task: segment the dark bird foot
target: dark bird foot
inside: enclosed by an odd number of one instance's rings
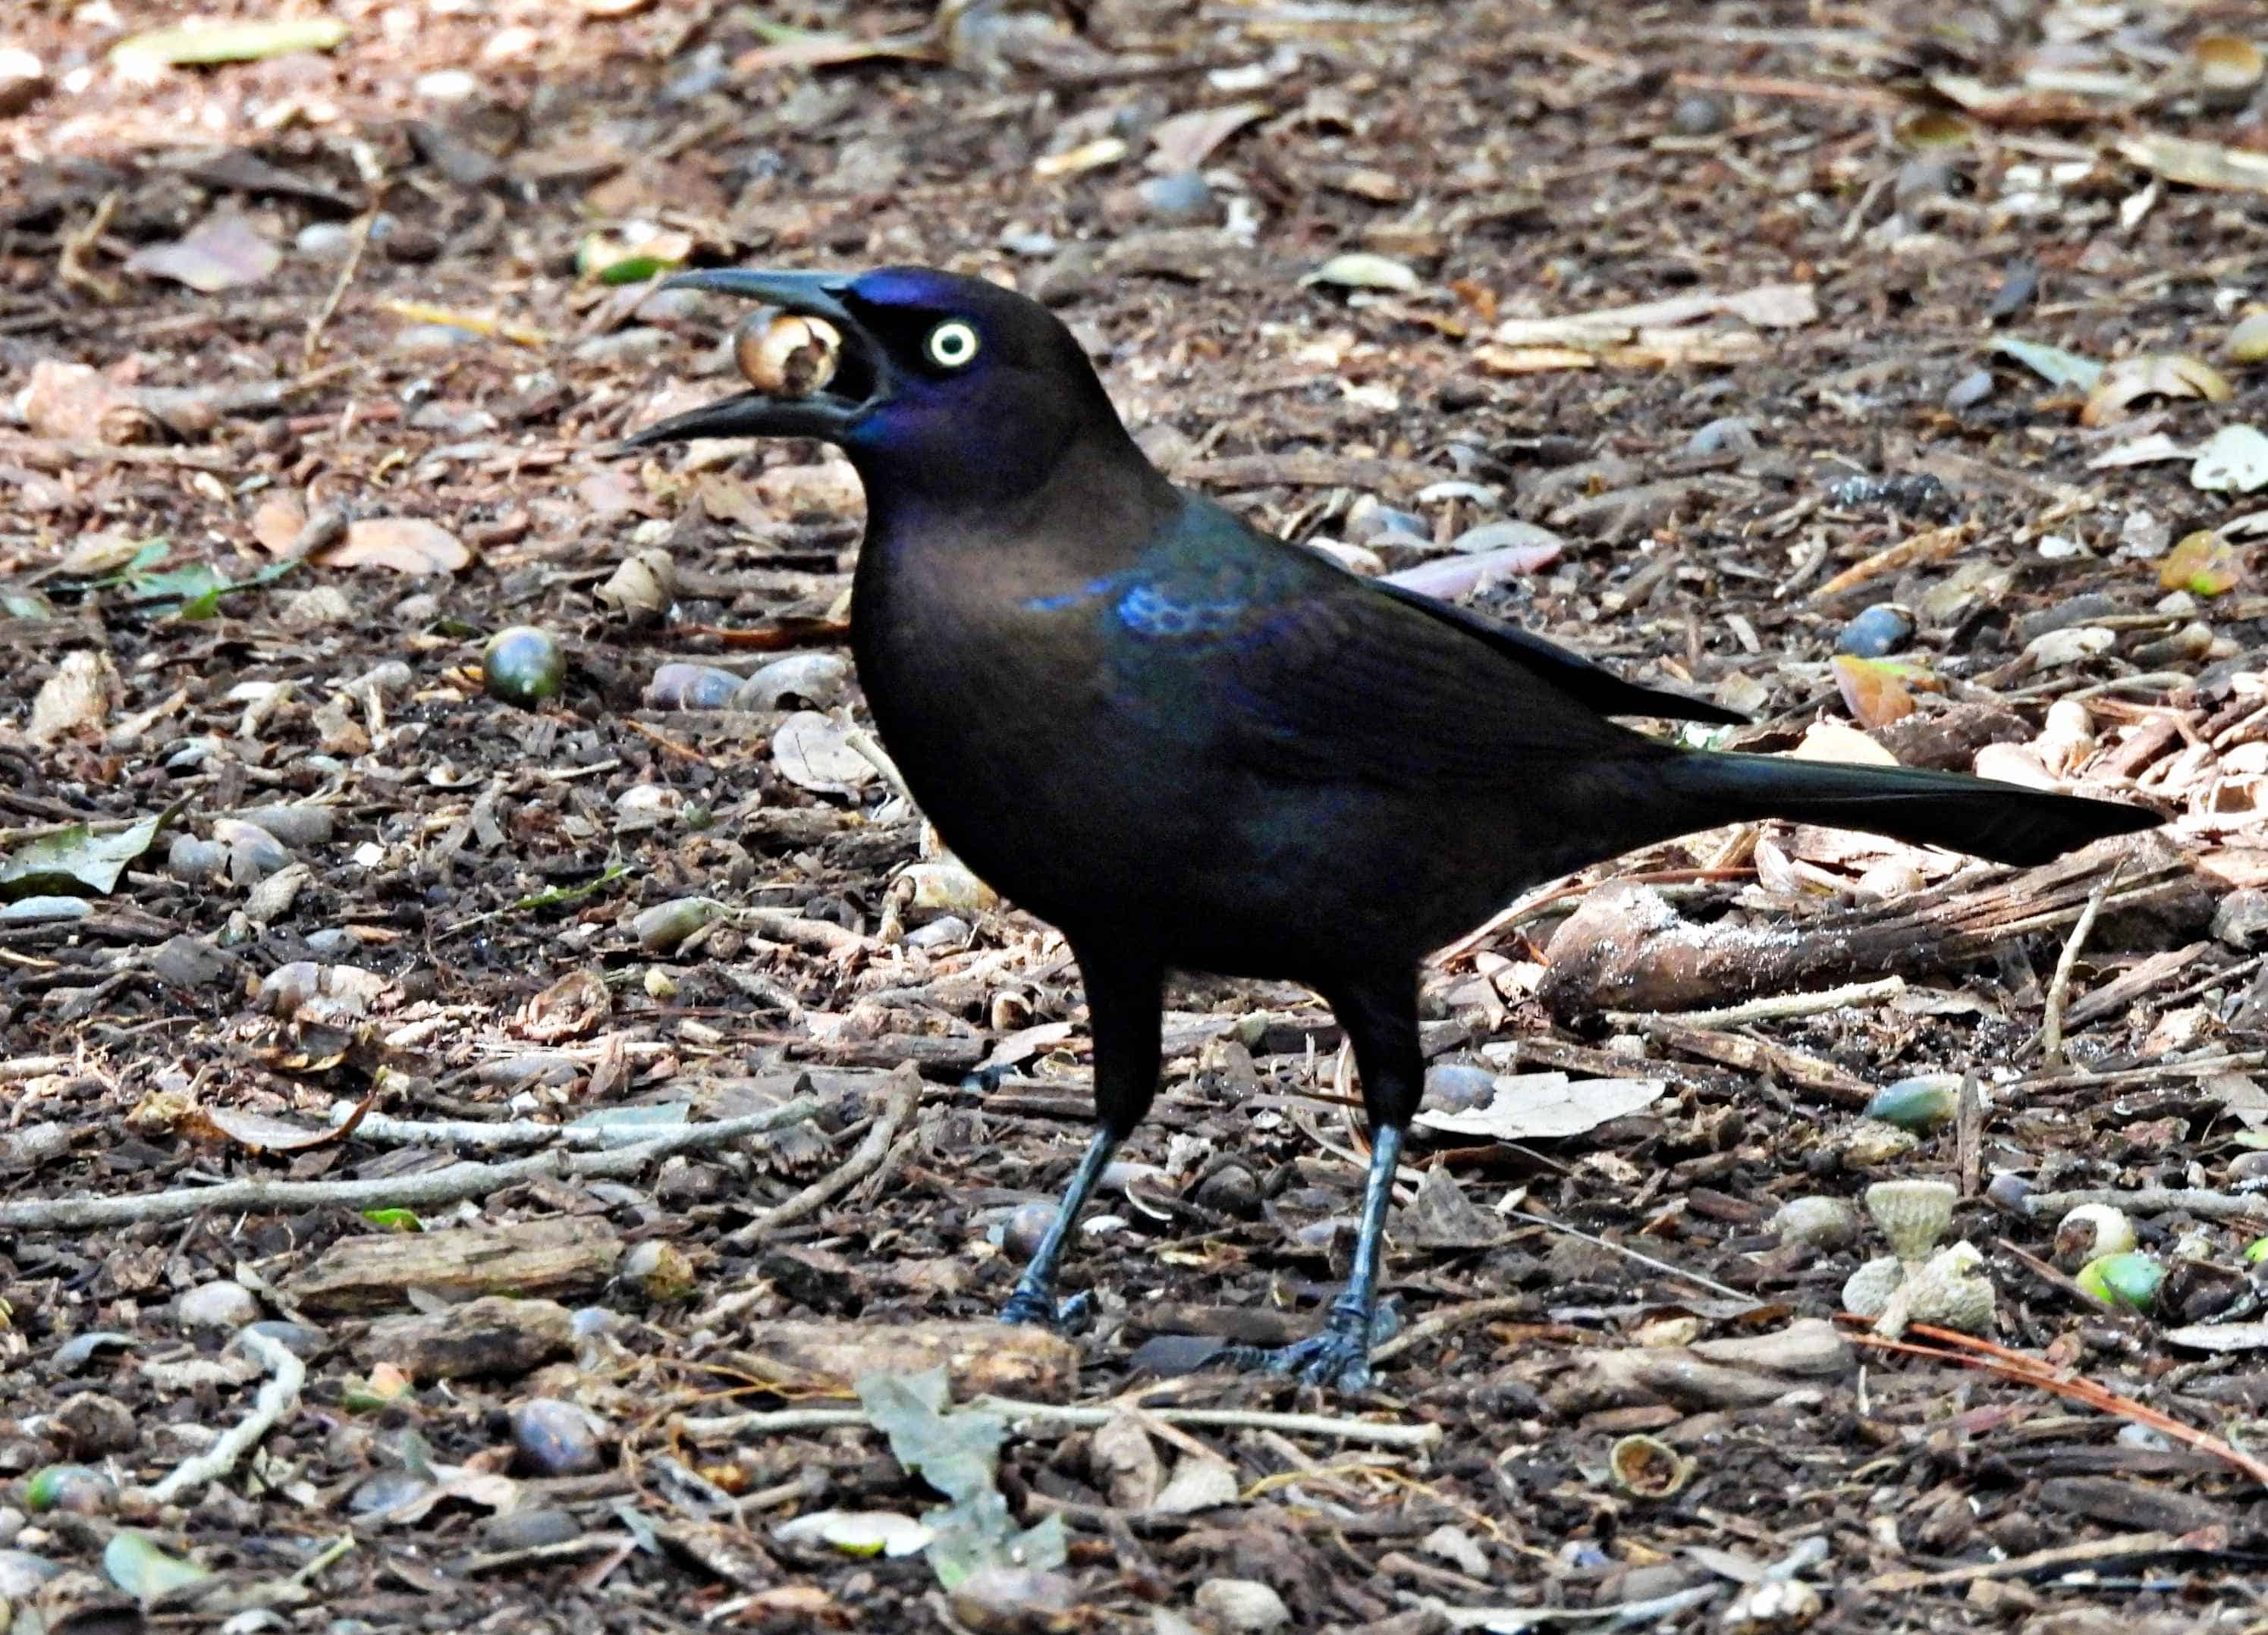
[[[1093,1298],[1090,1292],[1082,1292],[1058,1301],[1047,1290],[1019,1287],[1003,1305],[998,1315],[1002,1322],[1039,1326],[1066,1334],[1077,1332],[1085,1327],[1092,1314]]]
[[[1344,1391],[1365,1390],[1373,1381],[1368,1354],[1372,1346],[1390,1337],[1399,1327],[1399,1315],[1389,1306],[1382,1306],[1366,1321],[1362,1313],[1334,1310],[1324,1329],[1308,1338],[1278,1348],[1241,1346],[1228,1348],[1219,1359],[1228,1366],[1296,1377],[1304,1383]]]

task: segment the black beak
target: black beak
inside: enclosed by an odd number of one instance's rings
[[[792,436],[836,441],[885,394],[887,376],[882,353],[839,298],[853,279],[849,274],[790,271],[757,271],[725,269],[694,271],[669,277],[660,287],[708,290],[740,296],[789,313],[825,319],[843,337],[836,375],[827,387],[802,398],[780,398],[753,390],[671,417],[635,433],[619,446],[627,450],[705,438]]]

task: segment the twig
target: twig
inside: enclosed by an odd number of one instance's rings
[[[1583,1231],[1564,1222],[1522,1210],[1500,1211],[1509,1218],[1527,1221],[1589,1242],[1638,1263],[1697,1286],[1715,1294],[1738,1301],[1749,1301],[1753,1296],[1664,1261],[1656,1259],[1614,1241]]]
[[[1892,1340],[1867,1332],[1851,1336],[1857,1343],[1971,1366],[2036,1387],[2069,1401],[2128,1419],[2223,1461],[2257,1482],[2268,1483],[2268,1465],[2220,1438],[2198,1430],[2140,1402],[2073,1374],[2041,1359],[1978,1337],[1918,1323],[1908,1329],[1910,1339]]]
[[[2014,1105],[2017,1099],[2048,1090],[2110,1086],[2146,1082],[2169,1077],[2198,1077],[2245,1071],[2268,1065],[2268,1049],[2231,1053],[2104,1072],[2078,1070],[2026,1078],[2005,1087],[2006,1105]]]
[[[1830,85],[1784,77],[1748,75],[1713,75],[1682,71],[1672,76],[1672,83],[1683,88],[1760,97],[1846,105],[1894,113],[1905,110],[1912,104],[1895,93],[1869,86]]]
[[[1974,524],[1962,523],[1918,534],[1875,552],[1830,578],[1809,594],[1808,600],[1815,602],[1835,596],[1879,575],[1905,568],[1917,563],[1933,563],[1958,550],[1975,533]]]
[[[91,439],[10,438],[0,440],[0,451],[36,469],[62,470],[81,463],[104,461],[129,465],[162,466],[225,473],[241,472],[241,457],[232,453],[171,446],[115,445]]]
[[[303,339],[301,369],[312,368],[320,336],[339,306],[357,270],[379,212],[374,208],[362,216],[356,226],[347,256],[323,303],[309,320]]]
[[[1744,880],[1752,876],[1755,870],[1748,867],[1689,867],[1616,875],[1609,879],[1585,876],[1546,886],[1515,901],[1479,926],[1437,952],[1426,962],[1434,968],[1444,968],[1506,930],[1557,902],[1580,895],[1605,883],[1660,885]]]
[[[98,203],[91,218],[81,226],[67,231],[62,238],[56,269],[58,280],[67,287],[77,287],[88,290],[106,304],[114,304],[121,298],[117,286],[86,267],[85,259],[106,231],[120,203],[121,193],[114,189],[107,193]]]
[[[1896,1593],[1918,1588],[1951,1587],[1981,1580],[2020,1577],[2047,1570],[2079,1567],[2107,1561],[2166,1553],[2180,1547],[2176,1536],[2162,1532],[2142,1532],[2040,1550],[2028,1554],[1934,1571],[1906,1570],[1882,1574],[1864,1582],[1863,1588],[1877,1593]]]
[[[903,1126],[912,1118],[921,1096],[922,1082],[912,1063],[903,1063],[890,1075],[884,1108],[855,1152],[836,1169],[725,1236],[723,1242],[735,1248],[747,1248],[779,1227],[813,1213],[881,1164]]]
[[[151,1488],[152,1497],[159,1503],[169,1503],[206,1483],[226,1477],[257,1441],[298,1405],[305,1379],[305,1366],[299,1358],[280,1341],[249,1329],[239,1331],[234,1342],[266,1367],[271,1376],[258,1393],[250,1411],[204,1451],[188,1459]]]
[[[364,1111],[350,1133],[357,1138],[387,1145],[453,1146],[483,1151],[550,1146],[579,1151],[629,1147],[653,1139],[662,1126],[629,1122],[560,1125],[533,1120],[413,1120]],[[364,1103],[335,1101],[327,1116],[334,1130],[350,1122]]]
[[[1907,991],[1903,977],[1892,976],[1815,992],[1774,995],[1715,1010],[1671,1013],[1639,1012],[1608,1012],[1607,1021],[1618,1026],[1641,1026],[1663,1016],[1681,1026],[1697,1028],[1725,1028],[1757,1022],[1793,1019],[1819,1014],[1847,1006],[1880,1002],[1896,998]]]
[[[1516,1295],[1477,1300],[1433,1312],[1371,1350],[1370,1359],[1374,1364],[1388,1361],[1419,1344],[1468,1325],[1498,1317],[1521,1315],[1534,1306],[1533,1295]]]
[[[358,1180],[285,1182],[255,1179],[124,1197],[63,1198],[0,1204],[0,1230],[33,1231],[78,1230],[188,1219],[203,1210],[269,1213],[325,1207],[366,1209],[384,1206],[426,1208],[476,1198],[526,1180],[616,1178],[635,1175],[651,1161],[679,1152],[708,1149],[750,1135],[802,1122],[821,1109],[821,1098],[804,1095],[759,1114],[669,1131],[633,1146],[580,1155],[548,1152],[503,1163],[460,1162],[414,1175]]]
[[[1444,1433],[1439,1424],[1407,1425],[1320,1415],[1222,1409],[1145,1407],[1138,1411],[1167,1425],[1203,1428],[1270,1430],[1288,1434],[1324,1436],[1344,1441],[1396,1447],[1427,1448],[1439,1445]],[[677,1419],[676,1428],[696,1441],[732,1438],[752,1432],[784,1432],[840,1428],[873,1428],[866,1414],[860,1410],[801,1408]],[[1039,1403],[985,1395],[973,1398],[968,1406],[1024,1421],[1044,1421],[1089,1429],[1109,1422],[1123,1409]]]
[[[2225,1219],[2250,1216],[2268,1217],[2268,1195],[2241,1195],[2201,1189],[2150,1187],[2132,1189],[2100,1188],[2031,1194],[2021,1202],[2024,1213],[2037,1218],[2059,1217],[2081,1205],[2106,1204],[2142,1215],[2183,1212],[2206,1219]]]
[[[2117,865],[2093,888],[2061,951],[2047,993],[2041,1035],[2043,1061],[2051,1072],[2065,1066],[2063,1031],[2064,1009],[2078,954],[2093,928],[2103,902],[2115,887],[2123,867]]]

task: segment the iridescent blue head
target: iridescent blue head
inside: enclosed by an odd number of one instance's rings
[[[666,420],[628,439],[634,447],[713,436],[801,436],[840,445],[863,475],[870,494],[996,502],[1011,498],[1046,480],[1066,448],[1085,437],[1126,435],[1080,346],[1063,323],[1039,304],[988,282],[918,268],[887,268],[858,275],[720,269],[679,275],[666,284],[733,293],[790,313],[824,319],[841,334],[841,349],[833,378],[808,396],[781,397],[754,390]]]

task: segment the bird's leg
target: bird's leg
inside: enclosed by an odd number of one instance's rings
[[[1083,1293],[1058,1305],[1053,1289],[1057,1270],[1076,1218],[1092,1193],[1120,1138],[1105,1127],[1097,1129],[1058,1205],[1057,1212],[999,1315],[1002,1322],[1071,1327],[1084,1315],[1090,1297]]]
[[[1094,954],[1075,947],[1086,988],[1094,1055],[1097,1129],[1034,1256],[999,1314],[1003,1321],[1064,1327],[1081,1318],[1090,1300],[1085,1293],[1059,1304],[1053,1291],[1057,1270],[1079,1212],[1092,1194],[1111,1156],[1147,1111],[1155,1094],[1160,1064],[1161,967],[1117,954]]]
[[[1225,1355],[1230,1364],[1296,1375],[1309,1383],[1351,1390],[1363,1388],[1370,1382],[1369,1348],[1393,1331],[1392,1314],[1379,1312],[1377,1296],[1392,1189],[1404,1135],[1422,1091],[1423,1065],[1418,1045],[1414,983],[1404,977],[1404,986],[1369,985],[1325,992],[1355,1049],[1372,1144],[1359,1232],[1347,1285],[1333,1304],[1322,1332],[1282,1348],[1234,1347]]]

